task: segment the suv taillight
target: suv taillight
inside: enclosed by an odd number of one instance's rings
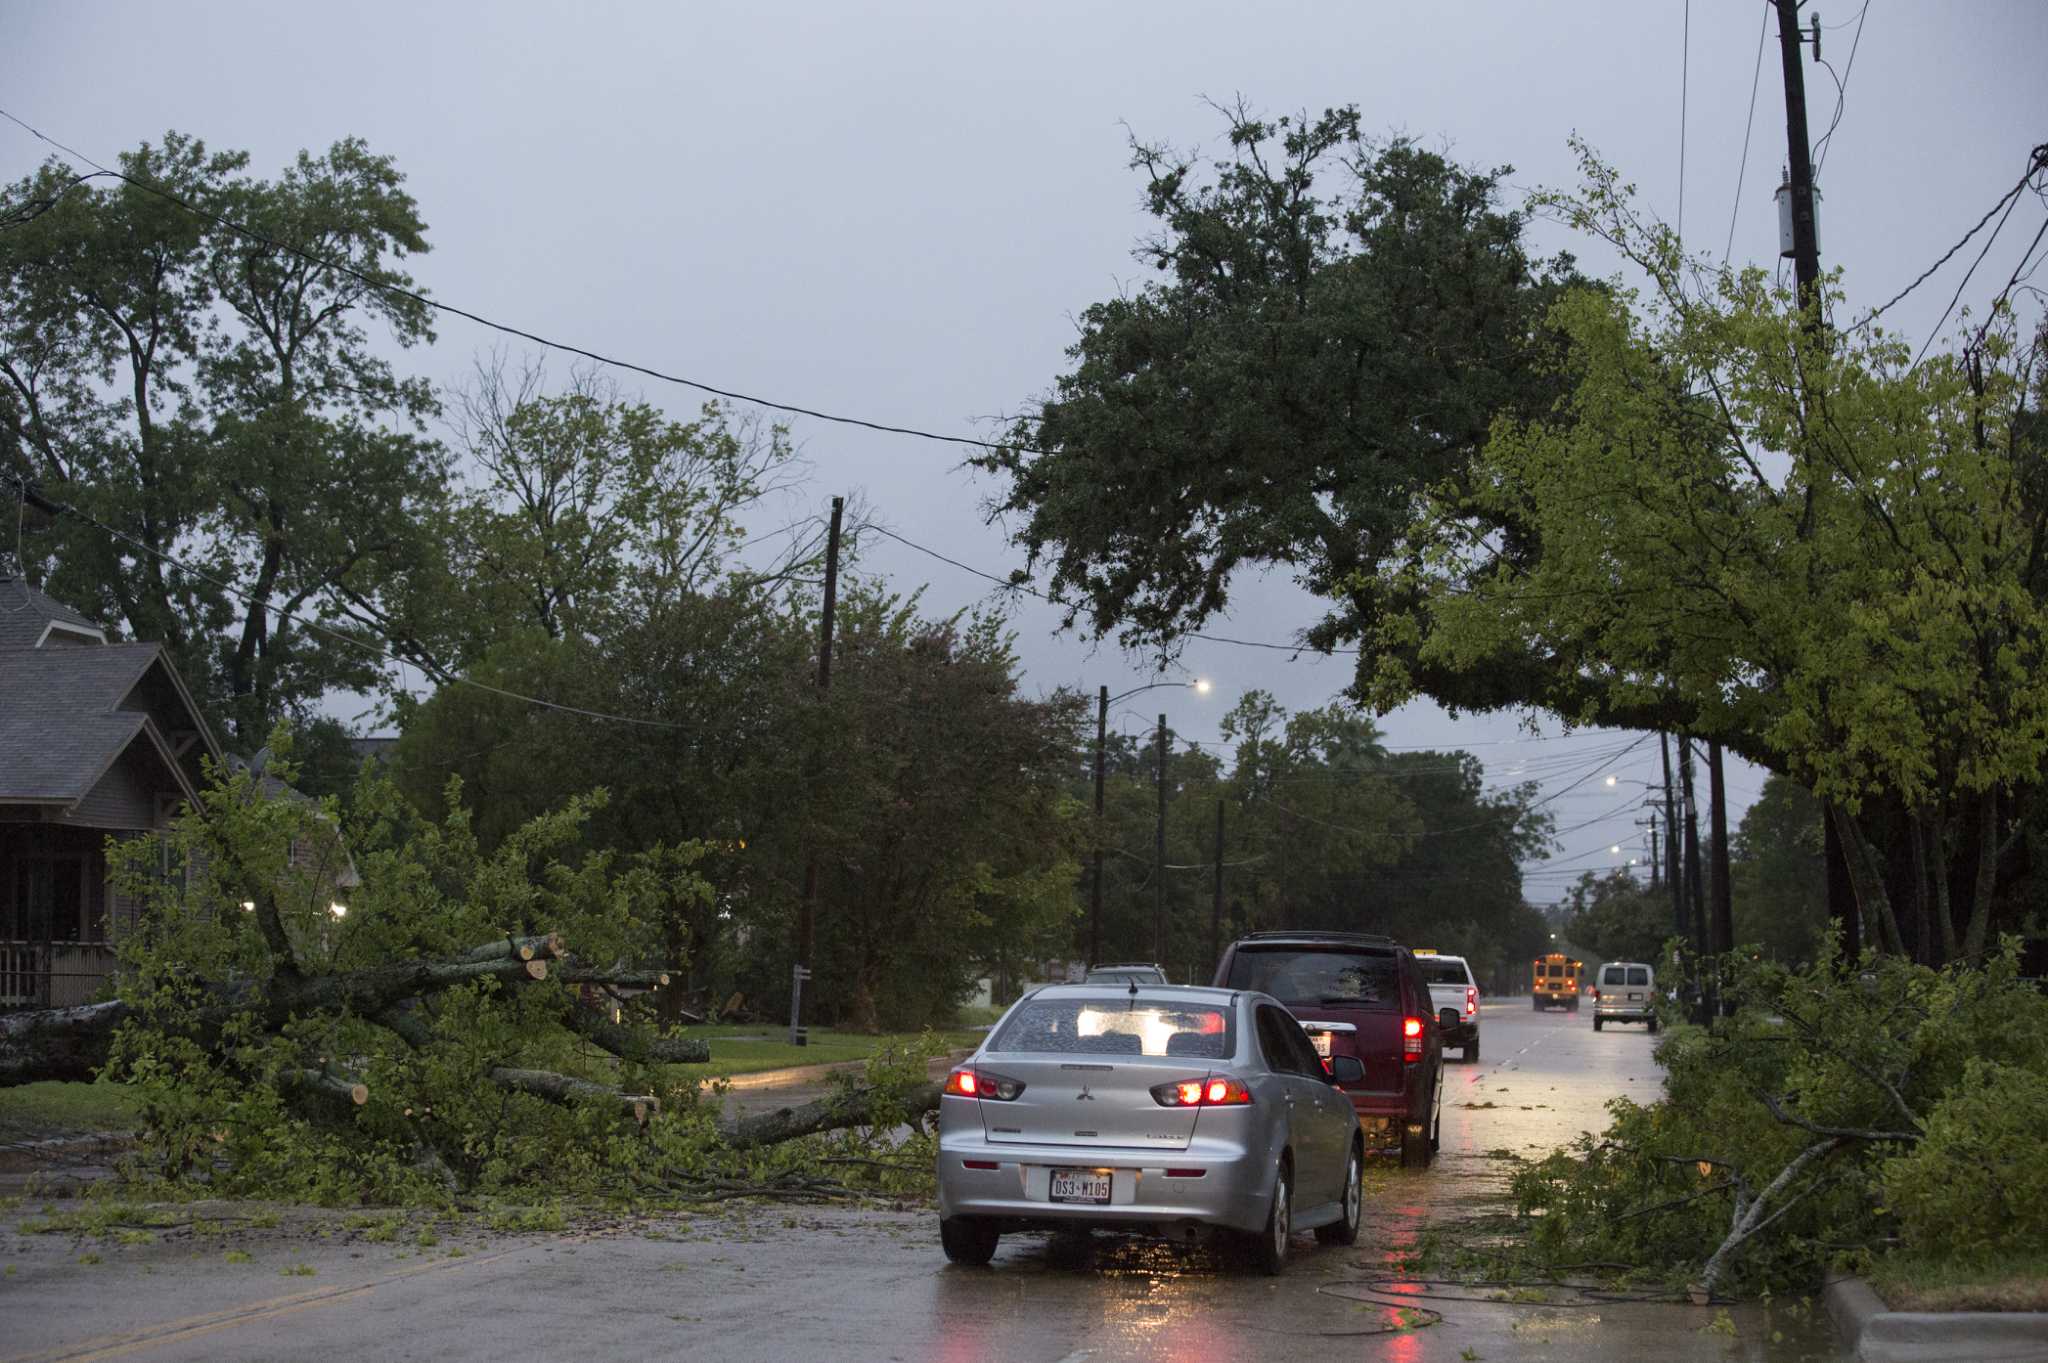
[[[1601,996],[1599,988],[1596,985],[1591,991],[1591,996],[1593,1000],[1598,1001]]]
[[[1248,1088],[1238,1080],[1218,1077],[1172,1082],[1151,1087],[1150,1093],[1162,1107],[1194,1107],[1247,1105],[1253,1100]]]
[[[961,1068],[950,1072],[943,1090],[945,1094],[973,1098],[1005,1101],[1014,1100],[1024,1091],[1025,1085],[1012,1079],[971,1068]]]
[[[1404,1063],[1417,1063],[1422,1058],[1423,1036],[1425,1024],[1422,1018],[1410,1016],[1404,1018],[1402,1026]]]
[[[1468,1016],[1476,1012],[1476,987],[1467,986],[1466,995],[1466,1001],[1465,1012]]]

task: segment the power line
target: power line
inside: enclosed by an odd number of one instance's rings
[[[68,503],[56,501],[32,490],[22,476],[0,469],[0,474],[15,484],[25,502],[33,500],[41,511],[71,516],[120,541],[250,605],[257,606],[282,619],[370,655],[389,665],[401,665],[405,659],[376,645],[278,607],[194,567],[180,559],[102,521]],[[443,674],[453,683],[555,711],[601,720],[664,729],[679,729],[685,726],[669,721],[602,712],[548,700],[477,681],[460,674]]]
[[[1937,339],[1948,318],[1954,310],[1975,271],[1983,262],[2019,202],[2018,194],[2009,197],[2004,214],[1985,240],[1983,247],[1962,278],[1948,305],[1914,358],[1913,367],[1917,367]]]
[[[1850,55],[1842,74],[1836,81],[1838,92],[1837,105],[1828,130],[1816,145],[1819,156],[1813,172],[1817,182],[1831,144],[1831,140],[1842,119],[1845,106],[1847,86],[1853,74],[1853,69],[1870,0],[1866,0],[1856,19],[1856,30]],[[1831,65],[1829,71],[1832,78],[1833,73]]]
[[[1004,588],[1056,605],[1065,604],[1015,575],[1005,577],[980,569],[913,541],[878,524],[871,523],[867,528],[908,548]],[[1319,648],[1300,644],[1294,645],[1226,637],[1199,631],[1188,631],[1183,637],[1214,643],[1295,653],[1319,653],[1333,655],[1359,656],[1361,650],[1334,646]]]
[[[342,261],[331,260],[271,237],[239,222],[192,203],[172,191],[143,178],[106,167],[30,125],[2,107],[0,114],[38,139],[106,175],[171,202],[195,216],[242,237],[327,270],[347,276],[368,287],[471,322],[497,332],[624,371],[750,405],[879,432],[986,450],[1001,446],[1029,454],[1047,453],[1032,446],[939,433],[839,414],[728,389],[549,338],[433,298],[420,291],[369,275]]]
[[[1903,289],[1882,305],[1868,313],[1851,326],[1849,330],[1861,329],[1908,296],[1952,258],[2002,209],[2009,209],[2009,205],[2026,187],[2029,181],[2048,161],[2048,143],[2032,148],[2029,154],[2027,169],[2011,189],[1996,202],[1954,245]]]
[[[1690,0],[1685,0],[1683,12],[1681,78],[1681,117],[1678,180],[1678,202],[1675,231],[1681,253],[1683,249],[1683,219],[1686,175],[1687,121],[1689,105],[1689,60]]]
[[[1763,5],[1764,17],[1760,27],[1748,114],[1746,118],[1744,144],[1738,171],[1737,187],[1731,217],[1727,244],[1724,248],[1723,265],[1727,262],[1732,252],[1732,244],[1738,218],[1753,124],[1761,69],[1761,63],[1771,10],[1769,5]]]
[[[1329,829],[1358,836],[1375,836],[1370,831],[1333,823],[1288,807],[1264,794],[1257,794],[1253,797],[1292,816]],[[1559,791],[1521,807],[1520,813],[1526,814],[1553,802],[1600,771],[1610,759],[1603,757],[1591,765],[1576,779]],[[1497,826],[1498,820],[1489,819],[1445,829],[1423,830],[1406,836],[1415,839],[1452,835]],[[1646,742],[1649,734],[1642,734],[1622,750],[1623,754]]]

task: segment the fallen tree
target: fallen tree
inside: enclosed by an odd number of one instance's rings
[[[204,1179],[214,1191],[337,1201],[441,1200],[465,1192],[696,1196],[772,1186],[778,1196],[829,1197],[863,1179],[901,1191],[929,1154],[895,1149],[899,1128],[912,1123],[920,1141],[939,1092],[925,1077],[929,1046],[875,1063],[865,1081],[803,1106],[723,1121],[690,1069],[710,1059],[705,1041],[661,1029],[652,992],[668,985],[652,907],[710,893],[688,848],[620,860],[580,848],[580,826],[597,795],[538,818],[486,853],[451,790],[449,819],[423,826],[390,786],[365,777],[350,821],[309,802],[265,797],[249,773],[218,773],[195,809],[159,838],[109,848],[116,888],[144,905],[138,921],[119,935],[119,999],[0,1017],[0,1085],[105,1076],[125,1082],[141,1100],[145,1150],[168,1177]],[[828,1154],[883,1172],[821,1178],[811,1162]],[[341,904],[341,869],[357,871]]]

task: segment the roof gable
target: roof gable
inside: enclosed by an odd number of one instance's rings
[[[73,804],[83,797],[144,729],[179,772],[180,783],[188,793],[199,769],[194,744],[219,760],[221,750],[160,646],[147,643],[80,648],[0,648],[0,801]],[[166,680],[175,705],[124,706],[143,681],[154,674]]]
[[[16,576],[0,576],[0,649],[22,647],[32,648],[42,646],[54,625],[66,627],[62,631],[73,639],[89,638],[100,643],[108,641],[105,630],[81,613],[57,601]]]

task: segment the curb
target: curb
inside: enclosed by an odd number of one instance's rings
[[[2048,1312],[1891,1312],[1870,1286],[1859,1278],[1841,1278],[1826,1283],[1823,1302],[1841,1338],[1859,1363],[1939,1363],[1964,1358],[1992,1363],[2048,1363]]]

